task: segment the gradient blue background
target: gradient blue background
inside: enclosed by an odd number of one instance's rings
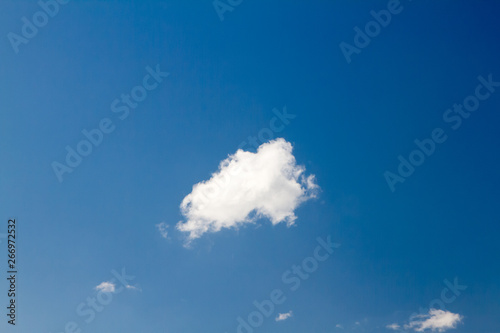
[[[407,322],[409,315],[441,295],[443,280],[457,278],[469,288],[446,308],[465,317],[455,332],[494,332],[500,330],[498,213],[500,90],[495,93],[455,132],[443,123],[442,112],[475,91],[478,74],[500,80],[498,35],[500,3],[491,1],[402,1],[403,11],[348,64],[338,46],[341,41],[353,43],[354,26],[363,27],[371,18],[369,12],[386,8],[387,1],[245,1],[220,21],[210,1],[71,1],[15,55],[6,36],[10,32],[20,33],[23,16],[31,17],[39,8],[35,1],[0,1],[0,85],[1,217],[0,232],[5,232],[8,217],[16,217],[19,231],[18,324],[14,329],[6,324],[6,280],[0,284],[0,330],[7,332],[62,332],[67,321],[77,321],[85,332],[101,333],[170,332],[236,332],[236,316],[245,316],[254,309],[252,301],[266,299],[273,288],[284,288],[280,274],[312,253],[317,237],[330,235],[342,247],[276,309],[276,314],[292,310],[295,316],[280,323],[268,318],[256,332],[389,332],[384,325]],[[241,142],[269,125],[273,109],[285,107],[297,117],[280,135],[293,144],[296,160],[316,176],[322,191],[317,200],[307,202],[297,210],[297,226],[290,228],[260,220],[261,228],[253,226],[206,235],[186,250],[174,226],[181,218],[178,205],[196,183],[208,178],[226,156],[235,152]],[[385,170],[396,171],[398,154],[406,156],[415,148],[412,140],[427,138],[434,127],[443,127],[450,137],[392,194],[383,177]],[[60,184],[52,171],[51,161],[64,161],[66,144],[74,147],[83,137],[80,130],[95,128],[103,117],[112,119],[117,128]],[[125,268],[142,290],[116,294],[112,302],[88,325],[74,313],[77,305],[95,294],[93,287],[112,278],[111,270]],[[147,66],[159,65],[171,75],[123,122],[110,111],[110,102],[141,82]],[[163,221],[170,225],[170,240],[162,239],[155,225]],[[0,271],[4,273],[8,252],[0,250]]]

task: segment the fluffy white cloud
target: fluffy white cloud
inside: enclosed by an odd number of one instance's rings
[[[164,222],[160,222],[162,223],[156,224],[156,226],[159,231],[161,236],[166,239],[168,238],[168,230],[167,230],[169,226]]]
[[[463,318],[461,315],[457,314],[447,311],[435,309],[431,309],[428,314],[418,315],[410,319],[409,325],[405,325],[405,329],[413,329],[418,332],[421,332],[427,329],[434,331],[443,332],[449,329],[455,328],[457,324],[461,322]]]
[[[268,217],[274,225],[283,221],[292,226],[296,218],[294,211],[301,203],[315,196],[318,188],[313,175],[305,176],[305,168],[296,164],[296,160],[292,153],[292,145],[281,138],[260,145],[256,153],[240,150],[221,162],[218,171],[212,174],[210,179],[194,185],[191,193],[184,198],[180,206],[183,215],[187,221],[180,221],[177,225],[178,230],[189,233],[188,241],[198,238],[206,232],[216,232],[224,228],[237,227],[246,223],[252,223],[256,217]]]
[[[274,319],[277,321],[282,321],[287,319],[291,317],[292,317],[293,314],[292,311],[287,312],[289,313],[282,313],[278,314],[278,316]]]
[[[116,288],[116,286],[114,283],[110,282],[102,282],[102,283],[95,287],[95,290],[106,292],[114,293]]]

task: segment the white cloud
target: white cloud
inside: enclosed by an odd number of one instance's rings
[[[396,323],[392,323],[394,324],[387,325],[386,328],[394,330],[398,330],[400,329],[400,325]]]
[[[102,282],[102,283],[95,287],[95,290],[106,292],[114,293],[115,292],[116,286],[114,283],[110,282]]]
[[[238,227],[246,223],[251,223],[258,217],[268,217],[274,225],[284,221],[289,226],[294,224],[296,218],[294,211],[301,203],[315,196],[318,189],[313,175],[305,177],[305,167],[296,165],[296,160],[292,153],[292,144],[280,138],[261,145],[255,153],[239,150],[220,163],[218,171],[212,174],[210,179],[194,185],[191,193],[184,198],[180,206],[183,215],[187,221],[180,221],[177,225],[178,230],[189,233],[188,241],[198,238],[207,232],[217,232],[224,228]]]
[[[156,226],[160,233],[163,238],[167,239],[168,235],[168,230],[167,230],[169,226],[164,222],[160,222],[162,223],[156,224]]]
[[[418,332],[421,332],[427,329],[434,331],[443,332],[449,329],[455,328],[462,320],[464,316],[447,311],[439,310],[435,309],[431,309],[428,314],[417,315],[410,319],[409,325],[405,325],[405,329],[413,329]]]
[[[344,328],[343,325],[339,324],[338,325],[337,323],[336,328],[343,329]]]
[[[142,293],[142,289],[138,288],[140,287],[130,285],[126,285],[126,288],[132,290],[141,291]]]
[[[287,319],[291,317],[292,317],[293,314],[292,311],[287,312],[289,313],[281,313],[274,319],[277,321],[282,321]]]

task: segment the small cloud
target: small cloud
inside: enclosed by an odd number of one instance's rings
[[[161,237],[167,239],[168,235],[168,231],[169,225],[168,225],[164,222],[160,222],[162,223],[156,224],[156,226],[160,233]]]
[[[140,287],[129,285],[127,285],[126,288],[130,290],[141,291],[142,293],[142,289],[138,288]]]
[[[392,330],[398,330],[400,329],[400,325],[396,324],[398,323],[392,323],[394,324],[390,324],[385,327]]]
[[[305,168],[297,164],[292,152],[292,144],[281,138],[260,145],[255,153],[239,149],[220,163],[218,171],[212,174],[211,178],[194,185],[191,193],[184,198],[180,206],[181,212],[186,221],[180,221],[177,225],[177,229],[188,234],[188,243],[208,232],[217,232],[224,228],[236,228],[249,223],[253,223],[257,218],[264,217],[268,218],[273,225],[283,222],[288,226],[294,225],[296,219],[295,210],[301,203],[315,197],[319,188],[315,181],[314,175],[305,176]]]
[[[114,293],[116,288],[116,286],[114,283],[110,282],[103,282],[94,288],[96,290],[104,292]]]
[[[289,313],[281,313],[274,319],[277,321],[282,321],[287,319],[291,317],[292,317],[293,314],[292,311],[287,312]]]
[[[411,318],[409,323],[403,327],[406,329],[412,329],[419,332],[429,329],[433,331],[443,332],[447,330],[456,328],[457,324],[461,322],[464,316],[447,311],[434,309],[431,309],[428,314],[423,314],[415,316]]]
[[[356,320],[355,325],[359,325],[358,326],[362,324],[358,321],[357,322]]]
[[[343,325],[339,324],[338,323],[335,327],[340,329],[344,329]]]

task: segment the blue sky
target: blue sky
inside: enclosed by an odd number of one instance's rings
[[[7,292],[1,292],[2,314],[0,330],[8,332],[123,332],[238,332],[238,316],[246,321],[275,289],[283,292],[282,301],[252,332],[326,333],[418,331],[493,332],[500,330],[498,244],[499,154],[500,89],[483,81],[500,81],[499,47],[497,41],[499,4],[483,1],[374,1],[359,3],[344,1],[222,1],[229,8],[221,19],[211,1],[71,1],[57,4],[58,9],[34,35],[17,44],[11,38],[23,38],[23,25],[44,9],[35,1],[0,1],[0,67],[2,106],[0,121],[2,233],[6,233],[9,217],[17,220],[17,315],[15,328],[6,321]],[[187,212],[179,207],[186,197],[196,198],[195,185],[226,173],[218,164],[227,159],[251,168],[251,175],[237,176],[225,196],[218,196],[214,211],[194,200]],[[74,150],[85,137],[82,131],[98,129],[103,120],[108,131],[74,169],[58,179],[52,163],[66,164],[67,145]],[[447,139],[434,145],[433,154],[413,153],[425,159],[404,181],[389,185],[386,172],[398,176],[399,156],[408,161],[419,140],[426,142],[438,128]],[[315,255],[319,238],[339,245],[322,261],[295,291],[282,275]],[[363,31],[375,12],[392,9],[391,20],[372,35],[368,44],[346,58],[340,43],[356,46],[356,26]],[[445,113],[465,101],[480,101],[455,130]],[[128,107],[128,117],[110,107],[116,98],[123,108],[122,95],[133,92],[144,99]],[[295,117],[269,140],[264,133],[284,110]],[[181,226],[190,226],[210,228],[191,240]],[[88,298],[108,302],[89,316]],[[6,277],[7,243],[2,239],[4,262],[0,267]],[[246,143],[252,135],[270,153]],[[115,277],[124,269],[130,279],[122,283]],[[282,166],[301,174],[296,177],[280,172]],[[243,221],[231,216],[245,213],[252,211]],[[286,312],[291,314],[285,321],[275,319]],[[6,291],[9,285],[4,278],[0,288]],[[313,184],[303,180],[314,175]]]

